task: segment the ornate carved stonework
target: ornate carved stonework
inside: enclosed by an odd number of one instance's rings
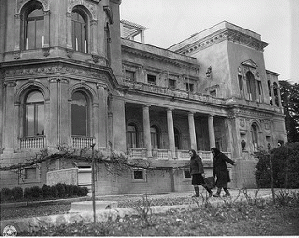
[[[240,118],[240,126],[243,127],[245,126],[245,119],[244,118]]]
[[[85,0],[68,0],[69,3],[68,4],[67,12],[70,13],[71,13],[74,6],[78,5],[82,5],[86,7],[88,9],[92,16],[92,19],[90,20],[97,20],[97,16],[96,12],[97,13],[96,9],[97,7],[94,2],[95,1],[90,2]]]
[[[30,1],[32,0],[17,0],[17,14],[20,14],[20,12],[23,6]],[[45,11],[49,11],[49,5],[48,0],[38,0],[43,5],[43,9],[44,13]]]

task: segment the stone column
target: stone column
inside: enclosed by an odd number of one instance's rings
[[[275,97],[274,93],[273,84],[271,84],[270,87],[271,93],[272,105],[275,105]]]
[[[144,140],[144,144],[147,150],[147,157],[151,158],[152,156],[152,147],[151,142],[150,125],[149,107],[149,105],[143,105],[143,122]]]
[[[278,86],[277,90],[278,98],[279,107],[281,108],[282,107],[281,94],[280,88]]]
[[[108,126],[107,119],[108,121],[107,114],[107,100],[108,94],[106,89],[99,85],[97,85],[99,98],[99,104],[97,110],[98,110],[96,115],[95,118],[95,124],[97,124],[97,130],[95,130],[95,136],[97,139],[96,146],[100,147],[101,148],[107,147],[107,124]]]
[[[210,148],[216,147],[215,146],[215,139],[214,130],[213,119],[213,115],[209,115],[208,120],[209,134],[210,144]]]
[[[5,111],[4,126],[4,134],[3,136],[4,142],[3,144],[4,152],[13,152],[14,148],[14,134],[15,136],[14,127],[15,117],[14,112],[15,114],[14,107],[14,94],[16,83],[14,82],[7,82],[5,83],[6,89]]]
[[[189,131],[191,146],[191,148],[195,150],[196,152],[197,150],[197,146],[196,135],[194,119],[194,113],[192,112],[188,112],[188,117]]]
[[[172,156],[172,158],[176,158],[175,150],[175,146],[174,131],[173,123],[172,110],[174,109],[168,108],[167,111],[167,118],[168,130],[169,144],[169,148],[171,152]]]
[[[49,78],[50,86],[50,105],[49,126],[49,135],[47,135],[48,139],[47,141],[48,143],[48,147],[54,149],[52,148],[56,149],[57,145],[59,145],[59,134],[60,124],[59,120],[60,116],[59,104],[60,98],[59,97],[60,79],[58,78],[51,78],[50,80]]]
[[[20,16],[21,18],[20,14],[15,14],[14,17],[14,39],[13,39],[15,43],[14,45],[14,49],[15,51],[19,51],[20,49],[20,33],[21,23]],[[21,40],[22,38],[25,43],[25,40],[22,36],[21,38]],[[26,47],[25,45],[24,48]]]
[[[73,49],[72,42],[72,29],[71,25],[72,27],[71,20],[71,13],[67,12],[66,15],[67,16],[66,19],[66,29],[67,33],[66,31],[67,35],[66,33],[67,38],[66,47],[69,49],[71,49],[76,50],[74,49]]]
[[[89,51],[91,54],[98,55],[97,46],[97,29],[98,21],[96,20],[92,20],[90,23],[90,33],[91,31],[90,38],[90,51]]]
[[[46,11],[45,13],[44,11],[44,41],[42,47],[49,47],[50,45],[50,11]]]

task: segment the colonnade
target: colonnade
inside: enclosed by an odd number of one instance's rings
[[[151,137],[150,128],[150,105],[143,105],[142,109],[143,113],[143,132],[144,130],[143,136],[144,144],[147,151],[147,157],[151,158],[152,156],[153,158],[152,151]],[[174,136],[173,115],[173,108],[167,108],[167,123],[169,143],[169,150],[171,151],[172,157],[173,158],[175,158],[175,140]],[[197,143],[195,126],[194,117],[195,112],[189,111],[188,114],[188,119],[189,133],[191,145],[190,145],[193,149],[197,151]],[[210,142],[210,148],[215,147],[214,121],[214,114],[213,116],[212,114],[208,116],[208,127]]]

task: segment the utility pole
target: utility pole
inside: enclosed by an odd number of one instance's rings
[[[96,211],[95,194],[95,171],[96,173],[95,169],[95,165],[94,150],[95,143],[94,142],[91,146],[92,150],[92,199],[93,209],[94,225],[96,222]]]

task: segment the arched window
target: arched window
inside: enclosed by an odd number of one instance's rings
[[[71,106],[71,134],[74,136],[89,136],[90,126],[89,109],[89,105],[88,100],[85,93],[80,91],[76,91],[78,92],[73,93],[72,97]]]
[[[43,96],[41,92],[37,90],[36,90],[29,92],[26,98],[25,103],[25,121],[24,134],[26,137],[30,137],[44,135],[44,100]]]
[[[25,10],[22,16],[23,22],[23,40],[22,49],[28,50],[42,48],[44,41],[44,15],[41,3],[36,1],[32,1]]]
[[[72,12],[72,18],[71,16],[72,26],[72,46],[75,51],[83,52],[84,53],[88,53],[88,48],[87,29],[87,17],[85,13],[81,10],[77,8],[75,8]]]
[[[128,127],[127,128],[127,138],[128,142],[127,140],[128,146],[130,148],[138,148],[138,133],[136,125],[133,123],[129,123]]]
[[[159,134],[159,130],[158,130],[157,126],[153,125],[154,126],[151,126],[150,130],[151,134],[151,138],[152,148],[160,148]]]
[[[180,144],[181,146],[181,142],[180,133],[178,129],[174,127],[174,136],[175,144],[175,148],[180,149],[181,148]]]
[[[256,99],[256,84],[254,76],[249,70],[246,74],[246,77],[247,91],[249,95],[249,100],[255,101]]]
[[[254,149],[254,151],[257,151],[258,147],[258,129],[256,123],[253,123],[251,127],[251,136],[252,142]]]

